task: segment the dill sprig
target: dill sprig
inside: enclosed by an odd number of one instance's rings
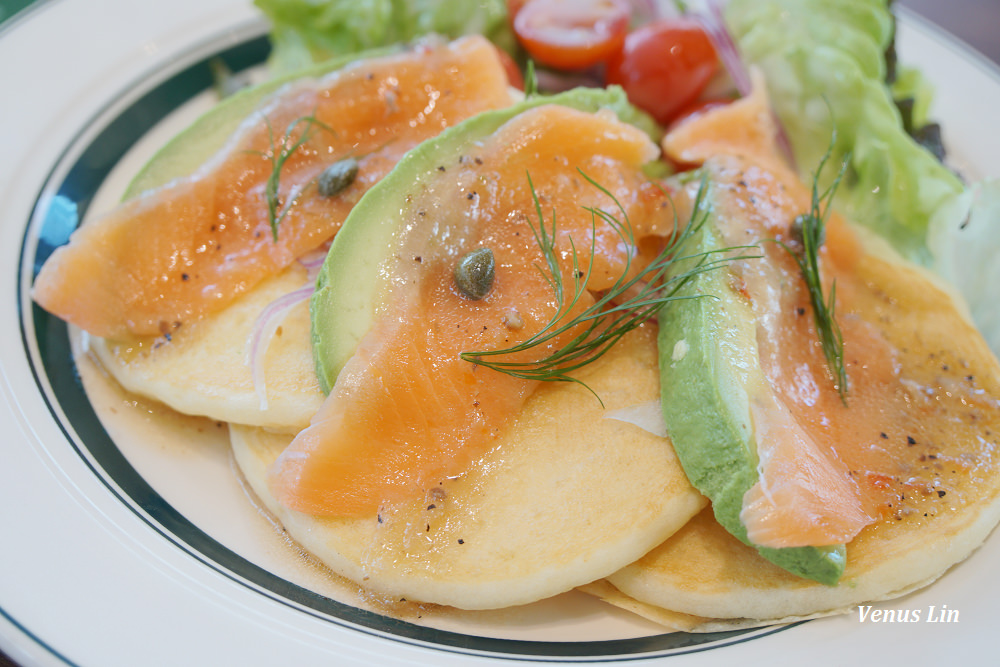
[[[271,163],[272,169],[265,186],[265,195],[267,200],[269,221],[274,241],[278,241],[278,229],[291,208],[305,189],[312,183],[313,179],[289,192],[287,201],[282,207],[279,192],[281,171],[289,158],[311,138],[316,127],[333,132],[332,128],[311,115],[294,119],[287,127],[279,145],[275,141],[274,131],[266,115],[264,119],[268,132],[270,151],[266,155]],[[301,123],[306,127],[293,139],[296,129]]]
[[[570,291],[565,283],[556,248],[556,216],[554,210],[548,227],[529,173],[528,178],[538,220],[537,226],[529,218],[529,224],[544,258],[545,267],[536,265],[554,295],[558,308],[544,327],[526,340],[509,348],[461,353],[461,359],[519,378],[530,380],[575,382],[593,391],[571,373],[601,357],[627,333],[654,316],[671,301],[700,297],[696,295],[678,294],[681,288],[699,274],[719,268],[734,260],[749,258],[731,256],[731,248],[682,255],[686,245],[705,223],[708,213],[705,197],[707,180],[703,179],[696,195],[691,220],[680,229],[675,211],[674,229],[661,252],[636,276],[627,279],[632,260],[627,257],[625,269],[612,287],[596,296],[595,302],[570,318],[586,291],[594,262],[590,260],[586,272],[581,270],[578,250],[570,237],[573,284]],[[611,198],[621,215],[621,219],[601,209],[586,207],[591,216],[591,258],[596,248],[596,228],[599,220],[606,222],[628,247],[635,247],[635,241],[625,208],[611,193],[580,171],[581,175],[592,185]],[[558,349],[541,359],[530,361],[512,361],[503,359],[535,348],[542,349],[569,332],[576,334]]]
[[[798,247],[794,248],[786,244],[780,243],[794,258],[800,269],[810,297],[816,330],[825,357],[842,402],[847,405],[848,381],[844,359],[844,345],[842,333],[835,317],[836,281],[832,282],[828,296],[824,295],[819,268],[819,251],[825,240],[825,228],[834,194],[845,173],[849,158],[845,157],[837,174],[830,186],[821,193],[819,189],[820,175],[832,153],[836,137],[835,131],[831,138],[830,148],[820,161],[813,180],[810,210],[796,217],[791,228],[792,236]]]
[[[527,62],[524,74],[524,96],[526,100],[539,95],[539,86],[534,61],[529,59]]]

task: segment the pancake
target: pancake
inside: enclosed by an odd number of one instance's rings
[[[318,517],[290,510],[276,502],[267,485],[267,471],[323,401],[314,374],[304,305],[292,312],[268,354],[268,409],[262,410],[245,359],[246,342],[258,314],[271,302],[305,283],[304,269],[296,267],[269,282],[220,315],[175,332],[171,337],[123,344],[94,341],[95,352],[126,389],[156,398],[181,411],[228,421],[236,463],[263,507],[276,517],[290,537],[335,572],[390,600],[404,599],[474,610],[525,604],[583,585],[606,599],[681,630],[745,627],[846,611],[856,604],[898,596],[932,581],[978,546],[1000,518],[1000,478],[994,453],[999,422],[1000,368],[952,295],[916,268],[886,259],[881,249],[858,260],[859,284],[867,285],[871,324],[925,376],[911,388],[915,416],[933,423],[935,442],[922,444],[927,469],[940,469],[941,486],[917,485],[892,512],[863,529],[847,548],[847,568],[839,584],[827,586],[790,575],[723,531],[705,509],[707,500],[690,485],[668,441],[629,423],[604,418],[607,412],[645,404],[660,397],[655,326],[647,323],[576,376],[596,392],[604,406],[583,386],[570,383],[542,385],[494,446],[463,472],[426,489],[424,495],[357,518]],[[952,408],[939,408],[946,394]]]
[[[847,481],[843,488],[856,493],[867,520],[844,548],[846,566],[840,578],[825,584],[795,575],[764,558],[748,538],[743,542],[721,527],[715,518],[735,516],[742,524],[753,486],[736,497],[736,512],[718,501],[661,545],[609,577],[595,592],[606,600],[696,632],[776,623],[846,612],[857,605],[898,597],[932,582],[980,546],[1000,519],[1000,364],[972,322],[962,299],[935,275],[907,261],[875,233],[855,227],[835,212],[826,219],[820,258],[824,295],[835,289],[837,323],[842,336],[846,394],[839,395],[836,377],[821,353],[813,318],[803,316],[816,307],[802,297],[800,271],[788,262],[789,248],[773,241],[797,243],[792,225],[810,205],[810,192],[781,161],[763,80],[755,76],[754,94],[681,124],[664,138],[664,152],[676,161],[699,165],[708,179],[713,219],[725,225],[727,244],[758,243],[765,264],[754,267],[752,259],[732,265],[721,302],[748,303],[754,358],[740,369],[759,363],[767,382],[815,444],[823,442],[823,455]],[[805,489],[823,477],[808,465],[805,455],[784,449],[780,455],[790,462],[760,494],[773,502],[777,486],[799,483]],[[766,456],[777,459],[767,435],[772,424],[757,424],[747,419],[757,438],[756,478]],[[784,505],[767,515],[769,522],[788,523]],[[800,462],[806,473],[800,481],[791,477]],[[713,444],[708,429],[703,443]]]
[[[259,314],[276,299],[311,282],[297,259],[320,250],[336,233],[355,203],[412,148],[437,133],[485,110],[505,107],[513,101],[506,76],[494,46],[478,35],[446,43],[432,39],[410,48],[373,52],[367,58],[337,58],[300,74],[294,81],[269,81],[244,91],[213,107],[152,157],[117,208],[92,216],[45,264],[33,286],[35,302],[91,333],[91,348],[122,387],[188,414],[291,432],[305,428],[322,403],[309,345],[309,313],[305,303],[290,312],[269,344],[262,383],[255,385],[247,360],[247,343]],[[333,193],[310,187],[327,166],[340,163],[352,155],[358,171]],[[277,197],[286,201],[278,226],[267,191],[273,184]],[[260,158],[274,153],[277,129],[286,127],[281,161]],[[406,91],[386,93],[387,87]]]
[[[791,574],[768,561],[720,527],[710,511],[704,511],[663,544],[608,578],[617,592],[604,590],[603,598],[641,613],[651,618],[664,609],[705,619],[686,619],[688,630],[703,631],[795,620],[845,612],[861,604],[898,597],[930,583],[970,555],[983,542],[1000,519],[1000,458],[996,442],[1000,431],[1000,365],[967,316],[965,305],[933,275],[905,262],[874,237],[864,237],[866,253],[855,267],[868,292],[854,298],[855,308],[877,327],[895,352],[902,380],[898,391],[905,394],[914,416],[934,440],[909,443],[917,464],[898,471],[905,488],[888,511],[847,545],[846,569],[838,584],[829,587]],[[929,487],[915,481],[929,476],[936,480]]]
[[[262,311],[277,300],[308,284],[307,270],[299,265],[293,265],[280,274],[266,280],[226,309],[180,328],[169,337],[146,337],[117,341],[91,337],[89,345],[108,372],[128,391],[159,401],[182,413],[207,417],[211,419],[263,427],[284,432],[296,432],[307,425],[325,398],[316,379],[310,345],[308,301],[304,299],[290,310],[269,342],[263,362],[266,407],[262,406],[248,360],[249,341]]]
[[[313,517],[281,507],[270,494],[265,480],[266,470],[290,441],[291,437],[236,425],[230,427],[235,460],[262,504],[279,520],[291,538],[340,575],[364,585],[373,594],[472,609],[500,608],[539,600],[608,575],[647,552],[685,524],[708,502],[690,486],[667,440],[630,423],[604,418],[605,409],[589,390],[573,383],[545,383],[529,400],[524,411],[488,453],[477,460],[466,473],[427,490],[425,497],[381,509],[378,514],[358,519]],[[579,374],[602,399],[608,411],[645,403],[659,395],[654,325],[643,325]]]

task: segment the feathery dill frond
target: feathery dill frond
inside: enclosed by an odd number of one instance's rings
[[[846,170],[849,158],[845,157],[837,174],[830,186],[821,193],[819,189],[819,178],[835,146],[836,135],[835,131],[831,138],[830,148],[820,161],[813,179],[810,211],[798,215],[792,225],[792,236],[798,247],[780,243],[794,258],[800,269],[810,297],[817,334],[826,360],[843,403],[847,405],[848,381],[844,359],[844,345],[842,333],[835,317],[836,280],[832,284],[828,295],[824,296],[819,265],[819,251],[825,241],[825,229],[833,196]]]
[[[462,352],[461,359],[522,379],[584,383],[570,374],[601,357],[629,332],[651,318],[672,301],[702,297],[680,294],[680,290],[696,276],[750,256],[733,256],[731,248],[681,255],[688,242],[705,223],[708,213],[705,201],[707,182],[703,179],[696,195],[691,220],[681,228],[675,214],[674,229],[661,252],[635,276],[630,278],[631,258],[626,259],[625,270],[611,288],[597,295],[595,301],[573,317],[569,317],[586,292],[593,265],[591,260],[586,271],[581,270],[579,252],[570,238],[573,284],[567,289],[555,249],[556,216],[554,211],[548,226],[529,173],[528,177],[538,222],[529,222],[545,262],[545,267],[536,266],[548,284],[559,306],[545,326],[537,333],[520,343],[504,349]],[[592,236],[590,252],[592,257],[596,247],[596,230],[599,219],[608,224],[626,245],[635,247],[631,225],[624,207],[609,191],[580,171],[585,180],[612,199],[621,217],[590,206]],[[536,361],[505,360],[504,358],[533,349],[542,349],[571,331],[574,336],[555,351]]]
[[[270,150],[266,155],[271,162],[272,170],[265,184],[265,195],[267,200],[269,221],[274,241],[277,241],[279,226],[302,193],[315,178],[288,193],[287,202],[282,206],[279,192],[281,171],[289,158],[313,136],[316,127],[334,133],[332,128],[311,115],[297,118],[288,125],[280,141],[276,143],[273,129],[266,115],[264,121],[267,127]],[[294,138],[295,130],[301,123],[306,127]]]

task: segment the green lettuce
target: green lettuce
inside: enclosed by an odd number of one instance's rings
[[[726,21],[746,63],[763,69],[774,108],[786,131],[803,178],[812,180],[813,171],[829,148],[832,132],[837,131],[831,162],[837,164],[848,158],[847,173],[837,193],[836,205],[851,219],[872,229],[889,240],[902,255],[927,266],[934,261],[927,242],[931,221],[952,206],[965,189],[961,181],[945,166],[907,134],[887,80],[885,54],[893,39],[894,21],[885,0],[732,0],[726,11]],[[914,96],[914,117],[926,118],[929,92],[926,82],[913,71],[903,71],[895,89]],[[832,179],[834,170],[825,179]]]
[[[930,123],[930,107],[933,96],[933,87],[920,70],[910,67],[900,68],[890,88],[894,99],[897,103],[901,100],[912,100],[911,119],[911,125],[916,128]]]
[[[957,288],[968,304],[971,317],[994,353],[1000,355],[1000,310],[997,305],[1000,282],[1000,220],[1000,178],[993,178],[974,184],[961,196],[954,198],[947,209],[932,222],[929,237],[934,258],[933,269]]]
[[[255,4],[272,23],[271,38],[273,50],[269,63],[272,73],[279,75],[301,69],[335,56],[347,55],[372,48],[406,42],[425,34],[434,33],[450,38],[476,33],[485,35],[501,47],[510,50],[514,48],[514,39],[508,27],[505,0],[255,0]]]
[[[952,284],[965,299],[972,318],[995,353],[1000,354],[1000,311],[996,307],[1000,264],[1000,178],[968,186],[907,133],[927,125],[933,88],[917,69],[896,66],[892,48],[895,25],[886,0],[731,0],[725,18],[747,64],[763,69],[772,103],[787,133],[803,178],[808,179],[828,149],[832,130],[837,130],[833,161],[849,160],[847,174],[837,193],[836,205],[851,219],[880,233],[903,255],[930,268]],[[899,101],[905,101],[904,114],[900,114]],[[832,180],[834,170],[822,180]]]

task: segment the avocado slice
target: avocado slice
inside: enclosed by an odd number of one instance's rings
[[[606,89],[580,88],[550,96],[533,96],[508,108],[481,113],[445,130],[438,136],[422,143],[407,153],[390,173],[368,191],[355,206],[335,238],[317,279],[316,289],[311,301],[312,345],[320,386],[328,394],[341,369],[354,353],[359,342],[372,326],[381,300],[379,274],[384,262],[392,256],[394,239],[407,219],[399,211],[406,209],[411,195],[431,191],[436,178],[444,178],[438,168],[442,164],[454,164],[478,140],[487,137],[509,120],[528,109],[545,104],[558,104],[584,111],[596,112],[602,109],[612,109],[623,122],[629,122],[649,133],[656,133],[656,125],[629,104],[623,91],[618,87]]]
[[[174,179],[190,175],[223,147],[225,143],[238,128],[262,103],[267,97],[289,83],[299,79],[321,76],[340,69],[358,60],[383,56],[401,50],[401,46],[375,49],[352,55],[336,57],[297,72],[271,79],[241,90],[224,99],[203,114],[156,152],[131,180],[122,199],[128,200],[147,190],[162,186]]]
[[[757,446],[749,403],[754,392],[771,391],[760,365],[756,336],[757,323],[751,305],[734,291],[728,269],[722,268],[696,274],[677,295],[686,297],[659,311],[659,344],[662,408],[667,430],[683,467],[692,484],[711,500],[715,516],[720,524],[741,541],[757,549],[764,558],[797,575],[829,585],[835,584],[843,573],[846,560],[846,546],[769,548],[751,543],[740,517],[744,495],[758,480]],[[712,203],[712,185],[709,179],[704,204],[705,219],[681,253],[693,256],[726,248],[720,228],[723,214],[730,226],[740,210],[721,210]],[[690,262],[677,271],[691,268]]]

